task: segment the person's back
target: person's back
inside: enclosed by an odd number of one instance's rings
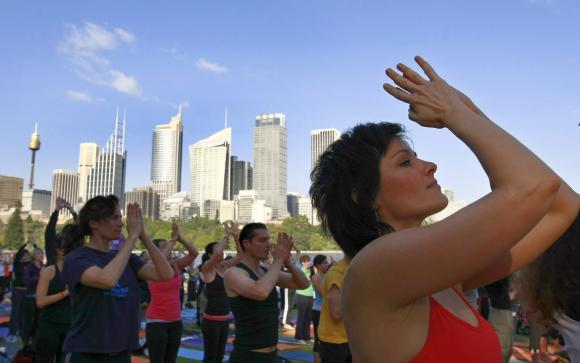
[[[342,259],[331,267],[326,273],[324,277],[324,287],[320,320],[318,327],[318,337],[320,341],[319,352],[322,362],[351,362],[352,360],[348,339],[340,311],[341,290],[343,285],[344,278],[348,269],[348,259]]]

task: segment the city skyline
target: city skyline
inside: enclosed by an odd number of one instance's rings
[[[177,8],[163,4],[140,4],[140,17],[135,17],[135,3],[99,2],[38,3],[25,0],[6,4],[0,16],[0,42],[6,49],[0,62],[0,126],[3,137],[0,148],[3,159],[0,174],[22,178],[29,185],[30,151],[25,147],[36,122],[43,144],[36,156],[35,189],[50,190],[53,169],[76,170],[79,143],[93,140],[100,143],[110,134],[111,117],[116,107],[127,111],[127,158],[126,190],[150,185],[152,133],[159,120],[168,120],[183,104],[184,144],[189,145],[222,127],[224,109],[228,109],[229,124],[235,135],[231,154],[252,162],[252,135],[255,114],[283,112],[288,120],[288,190],[308,194],[310,166],[309,130],[335,128],[342,133],[359,122],[391,121],[404,123],[419,157],[436,162],[438,182],[453,189],[457,198],[471,202],[489,192],[489,182],[473,154],[448,131],[421,128],[407,120],[407,108],[388,96],[381,87],[386,80],[384,69],[402,61],[410,65],[415,54],[423,55],[447,81],[470,96],[491,118],[530,148],[574,188],[580,190],[580,170],[577,166],[580,153],[580,90],[573,86],[579,82],[580,49],[569,45],[577,42],[578,3],[562,0],[525,0],[476,2],[426,1],[352,3],[344,1],[274,3],[262,2],[178,3]],[[189,172],[182,172],[182,190],[191,191]],[[412,19],[390,14],[414,14]],[[151,27],[151,23],[173,25]]]

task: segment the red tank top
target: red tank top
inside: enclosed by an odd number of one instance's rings
[[[180,290],[182,282],[181,277],[176,268],[174,266],[174,275],[172,279],[165,281],[155,281],[150,283],[149,287],[151,295],[151,301],[148,307],[146,315],[148,319],[158,320],[170,322],[180,320],[181,318]]]
[[[436,301],[433,297],[429,296],[429,306],[430,312],[428,338],[425,344],[419,353],[409,363],[433,363],[437,362],[456,363],[498,363],[502,362],[501,348],[498,338],[491,325],[474,309],[469,304],[462,295],[454,289],[475,315],[479,325],[475,327],[454,315]]]

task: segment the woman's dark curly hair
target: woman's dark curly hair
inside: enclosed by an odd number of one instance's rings
[[[395,139],[401,139],[405,137],[405,132],[401,124],[382,122],[360,124],[343,134],[340,139],[331,144],[321,156],[311,174],[311,181],[310,196],[325,232],[331,234],[346,255],[352,258],[367,244],[380,236],[393,231],[392,227],[379,220],[374,206],[380,183],[380,159],[386,152],[391,142]]]
[[[573,223],[560,238],[549,247],[547,251],[521,271],[521,287],[526,290],[529,299],[541,314],[543,321],[548,324],[555,322],[554,313],[559,312],[564,313],[574,320],[580,321],[580,215],[579,213]]]

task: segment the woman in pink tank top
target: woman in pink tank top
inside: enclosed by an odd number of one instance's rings
[[[146,313],[147,322],[146,329],[147,346],[151,363],[175,363],[181,340],[182,331],[180,290],[182,286],[181,271],[192,263],[199,253],[192,243],[182,239],[178,225],[173,222],[171,241],[157,239],[153,241],[169,261],[174,270],[174,275],[170,280],[150,282],[149,287],[151,295],[151,300]],[[172,259],[172,248],[176,242],[180,242],[188,252],[187,256],[177,259]]]
[[[487,322],[465,302],[461,292],[501,279],[529,263],[550,245],[570,224],[579,211],[578,195],[537,157],[483,114],[470,99],[447,83],[420,57],[415,58],[427,79],[403,64],[397,64],[398,72],[389,68],[386,75],[397,85],[384,84],[385,91],[409,106],[408,117],[421,126],[431,128],[446,128],[473,151],[488,176],[492,191],[486,196],[437,223],[423,224],[428,217],[446,208],[448,192],[443,193],[435,178],[436,164],[420,159],[412,148],[401,125],[387,122],[360,124],[345,133],[322,154],[312,173],[311,199],[324,229],[331,234],[351,261],[343,286],[342,314],[354,359],[358,362],[444,362],[501,363],[500,346],[496,335]],[[450,142],[434,138],[433,148],[447,148]]]

